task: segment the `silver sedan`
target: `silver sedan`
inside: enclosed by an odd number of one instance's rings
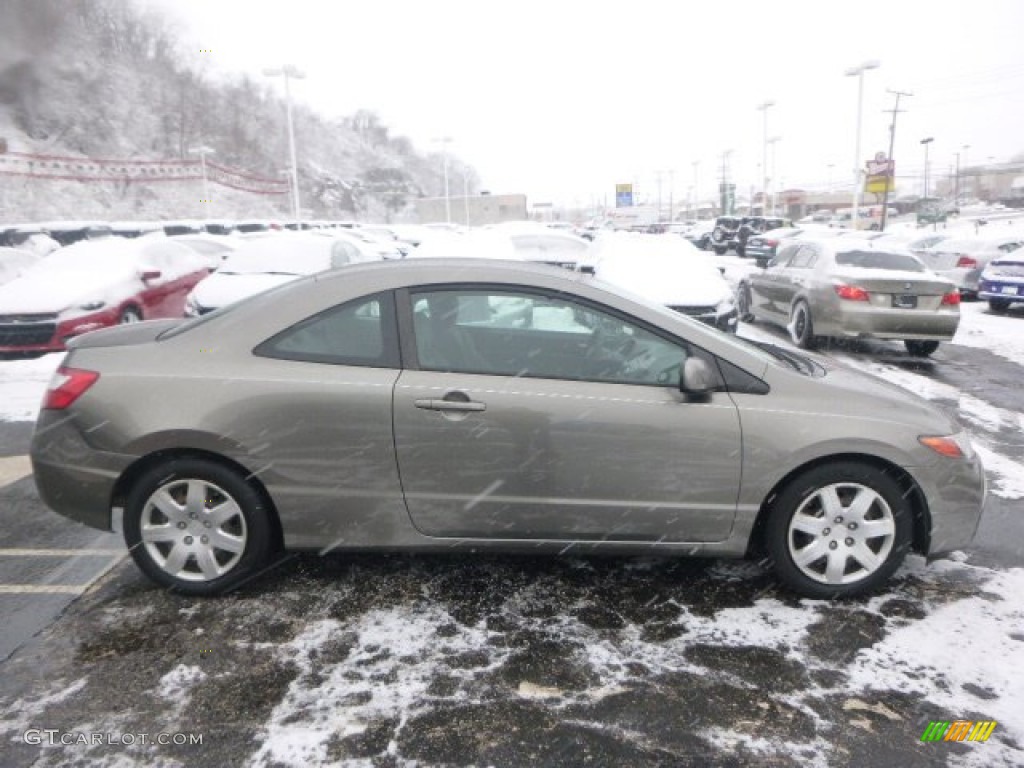
[[[745,277],[738,286],[737,303],[741,321],[761,319],[786,325],[795,344],[803,348],[812,348],[824,337],[902,339],[910,355],[924,357],[935,351],[941,341],[952,340],[958,326],[960,296],[954,283],[928,270],[915,256],[855,237],[793,241],[786,245],[766,267]]]
[[[780,580],[799,593],[825,599],[880,589],[911,549],[933,556],[971,543],[985,498],[982,466],[957,423],[919,397],[849,369],[827,369],[798,354],[745,342],[662,307],[557,268],[499,261],[413,259],[355,266],[303,278],[191,321],[152,321],[77,338],[49,387],[30,452],[43,501],[68,518],[122,534],[138,566],[159,584],[191,595],[233,590],[262,570],[276,549],[504,551],[771,557]]]

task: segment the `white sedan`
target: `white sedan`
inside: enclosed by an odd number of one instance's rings
[[[728,332],[736,332],[737,316],[733,291],[712,259],[685,240],[675,235],[657,235],[617,232],[604,235],[595,241],[588,261],[593,264],[594,277]]]
[[[371,254],[356,247],[350,239],[309,232],[284,232],[246,240],[223,261],[219,269],[198,284],[186,299],[185,312],[186,316],[198,316],[304,276],[350,264],[378,260]]]

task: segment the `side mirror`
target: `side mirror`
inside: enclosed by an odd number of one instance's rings
[[[158,279],[162,276],[162,272],[160,270],[152,269],[148,269],[141,271],[140,278],[145,282]]]
[[[683,364],[680,379],[680,391],[687,395],[695,397],[708,397],[717,387],[718,381],[711,368],[703,359],[696,357],[688,357]]]

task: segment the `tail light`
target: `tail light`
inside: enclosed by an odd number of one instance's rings
[[[977,267],[977,262],[975,259],[968,256],[961,255],[958,259],[956,266],[958,268],[963,267],[972,269]]]
[[[58,368],[51,380],[46,391],[42,407],[45,409],[62,410],[70,406],[98,380],[100,374],[96,372],[62,366]]]
[[[952,291],[954,292],[943,294],[941,301],[941,305],[947,305],[956,306],[961,304],[961,297],[959,291]]]
[[[763,245],[774,248],[778,245],[778,241],[771,239],[764,239],[762,242]]]
[[[834,288],[838,296],[843,299],[855,301],[869,301],[869,296],[868,292],[861,288],[856,286],[841,284],[836,284]]]

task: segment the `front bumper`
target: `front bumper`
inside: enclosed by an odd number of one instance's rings
[[[111,513],[114,485],[123,472],[136,457],[95,450],[89,445],[76,423],[75,416],[67,411],[42,410],[39,415],[32,440],[30,455],[36,486],[44,503],[59,514],[94,528],[112,530]]]
[[[0,352],[9,353],[55,352],[66,350],[66,340],[91,331],[116,325],[118,321],[118,314],[115,308],[77,316],[70,319],[59,320],[59,315],[53,314],[32,316],[26,315],[0,315]]]
[[[969,546],[973,541],[982,515],[987,488],[983,466],[979,458],[975,456],[966,460],[943,460],[925,468],[915,468],[910,471],[926,497],[931,525],[925,554],[929,557],[934,557]]]

